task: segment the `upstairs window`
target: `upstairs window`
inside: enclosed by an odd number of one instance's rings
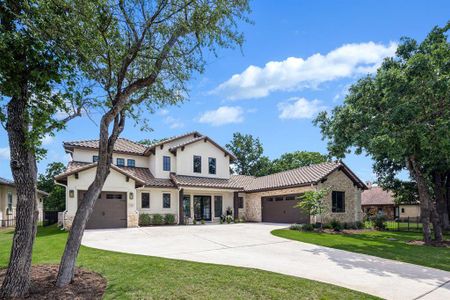
[[[162,194],[163,198],[163,208],[170,208],[171,206],[171,194],[167,193],[164,193]]]
[[[216,174],[216,158],[209,157],[208,160],[209,175],[210,174]]]
[[[117,158],[116,161],[116,165],[119,166],[125,166],[125,159],[121,158]]]
[[[163,171],[170,171],[171,169],[171,160],[169,156],[163,156]]]
[[[194,154],[193,161],[193,172],[196,173],[201,173],[201,156],[195,156]]]
[[[130,167],[135,167],[135,160],[133,159],[128,159],[127,162],[127,166]]]
[[[150,193],[142,193],[141,196],[141,208],[148,208],[146,209],[150,208]]]
[[[334,213],[338,213],[345,212],[345,192],[335,191],[333,191],[332,194],[332,212]]]
[[[13,196],[12,192],[8,192],[7,197],[7,207],[8,213],[12,213],[13,203]]]
[[[99,156],[95,155],[92,157],[92,161],[95,162],[93,163],[98,162],[99,158]]]

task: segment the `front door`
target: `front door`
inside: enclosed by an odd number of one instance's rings
[[[194,196],[194,216],[195,220],[200,220],[211,221],[211,196]]]

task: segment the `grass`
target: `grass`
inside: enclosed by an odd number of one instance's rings
[[[422,240],[422,233],[410,232],[372,231],[367,231],[357,234],[337,234],[310,232],[304,232],[292,230],[281,229],[272,231],[273,235],[284,238],[348,251],[376,256],[415,264],[445,270],[450,272],[450,248],[406,244],[411,240]]]
[[[175,260],[111,252],[82,247],[80,251],[78,266],[101,273],[109,281],[104,299],[377,299],[372,296],[340,287],[309,280],[259,270]],[[67,233],[52,226],[39,229],[34,248],[33,259],[33,264],[58,264],[67,238]],[[1,230],[0,235],[0,269],[7,266],[12,237],[12,230]]]

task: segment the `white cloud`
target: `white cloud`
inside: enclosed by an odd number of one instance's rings
[[[200,117],[198,121],[201,123],[207,123],[213,126],[217,126],[234,123],[241,123],[244,119],[243,113],[244,113],[242,108],[237,106],[222,106],[217,109],[204,112]]]
[[[163,115],[168,115],[169,113],[170,112],[166,109],[161,109],[159,112],[159,114],[165,116]]]
[[[5,148],[0,148],[0,159],[5,159],[9,160],[10,158],[10,151],[9,147],[3,147]]]
[[[278,108],[280,112],[279,117],[281,119],[308,119],[313,117],[319,112],[325,109],[326,107],[321,105],[320,101],[316,99],[310,101],[304,98],[296,98],[292,98],[285,102],[278,103]]]
[[[239,74],[235,74],[228,80],[219,85],[212,93],[220,94],[230,99],[241,99],[258,98],[267,96],[272,92],[297,90],[307,88],[314,88],[324,82],[375,72],[382,62],[384,58],[395,54],[397,44],[392,42],[388,45],[378,44],[372,42],[367,43],[351,44],[347,44],[333,50],[325,55],[317,53],[304,59],[299,57],[290,57],[283,61],[271,61],[266,63],[264,67],[260,67],[251,65],[246,70]]]
[[[167,124],[168,124],[171,129],[178,129],[184,127],[184,123],[182,122],[178,119],[176,119],[171,116],[167,116],[166,118],[165,116],[164,123]]]

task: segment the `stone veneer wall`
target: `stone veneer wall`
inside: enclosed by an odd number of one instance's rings
[[[327,197],[328,211],[324,216],[323,222],[326,223],[334,219],[344,222],[352,223],[356,221],[360,221],[362,216],[361,211],[361,191],[358,187],[354,186],[353,181],[349,178],[341,171],[336,171],[329,175],[326,181],[315,186],[308,186],[260,192],[252,193],[246,193],[245,198],[245,216],[248,221],[261,222],[262,220],[261,197],[268,196],[273,196],[291,194],[300,194],[306,191],[324,187],[331,187],[332,190],[345,192],[345,213],[331,213],[331,192]],[[311,222],[315,222],[314,218],[312,218]]]

